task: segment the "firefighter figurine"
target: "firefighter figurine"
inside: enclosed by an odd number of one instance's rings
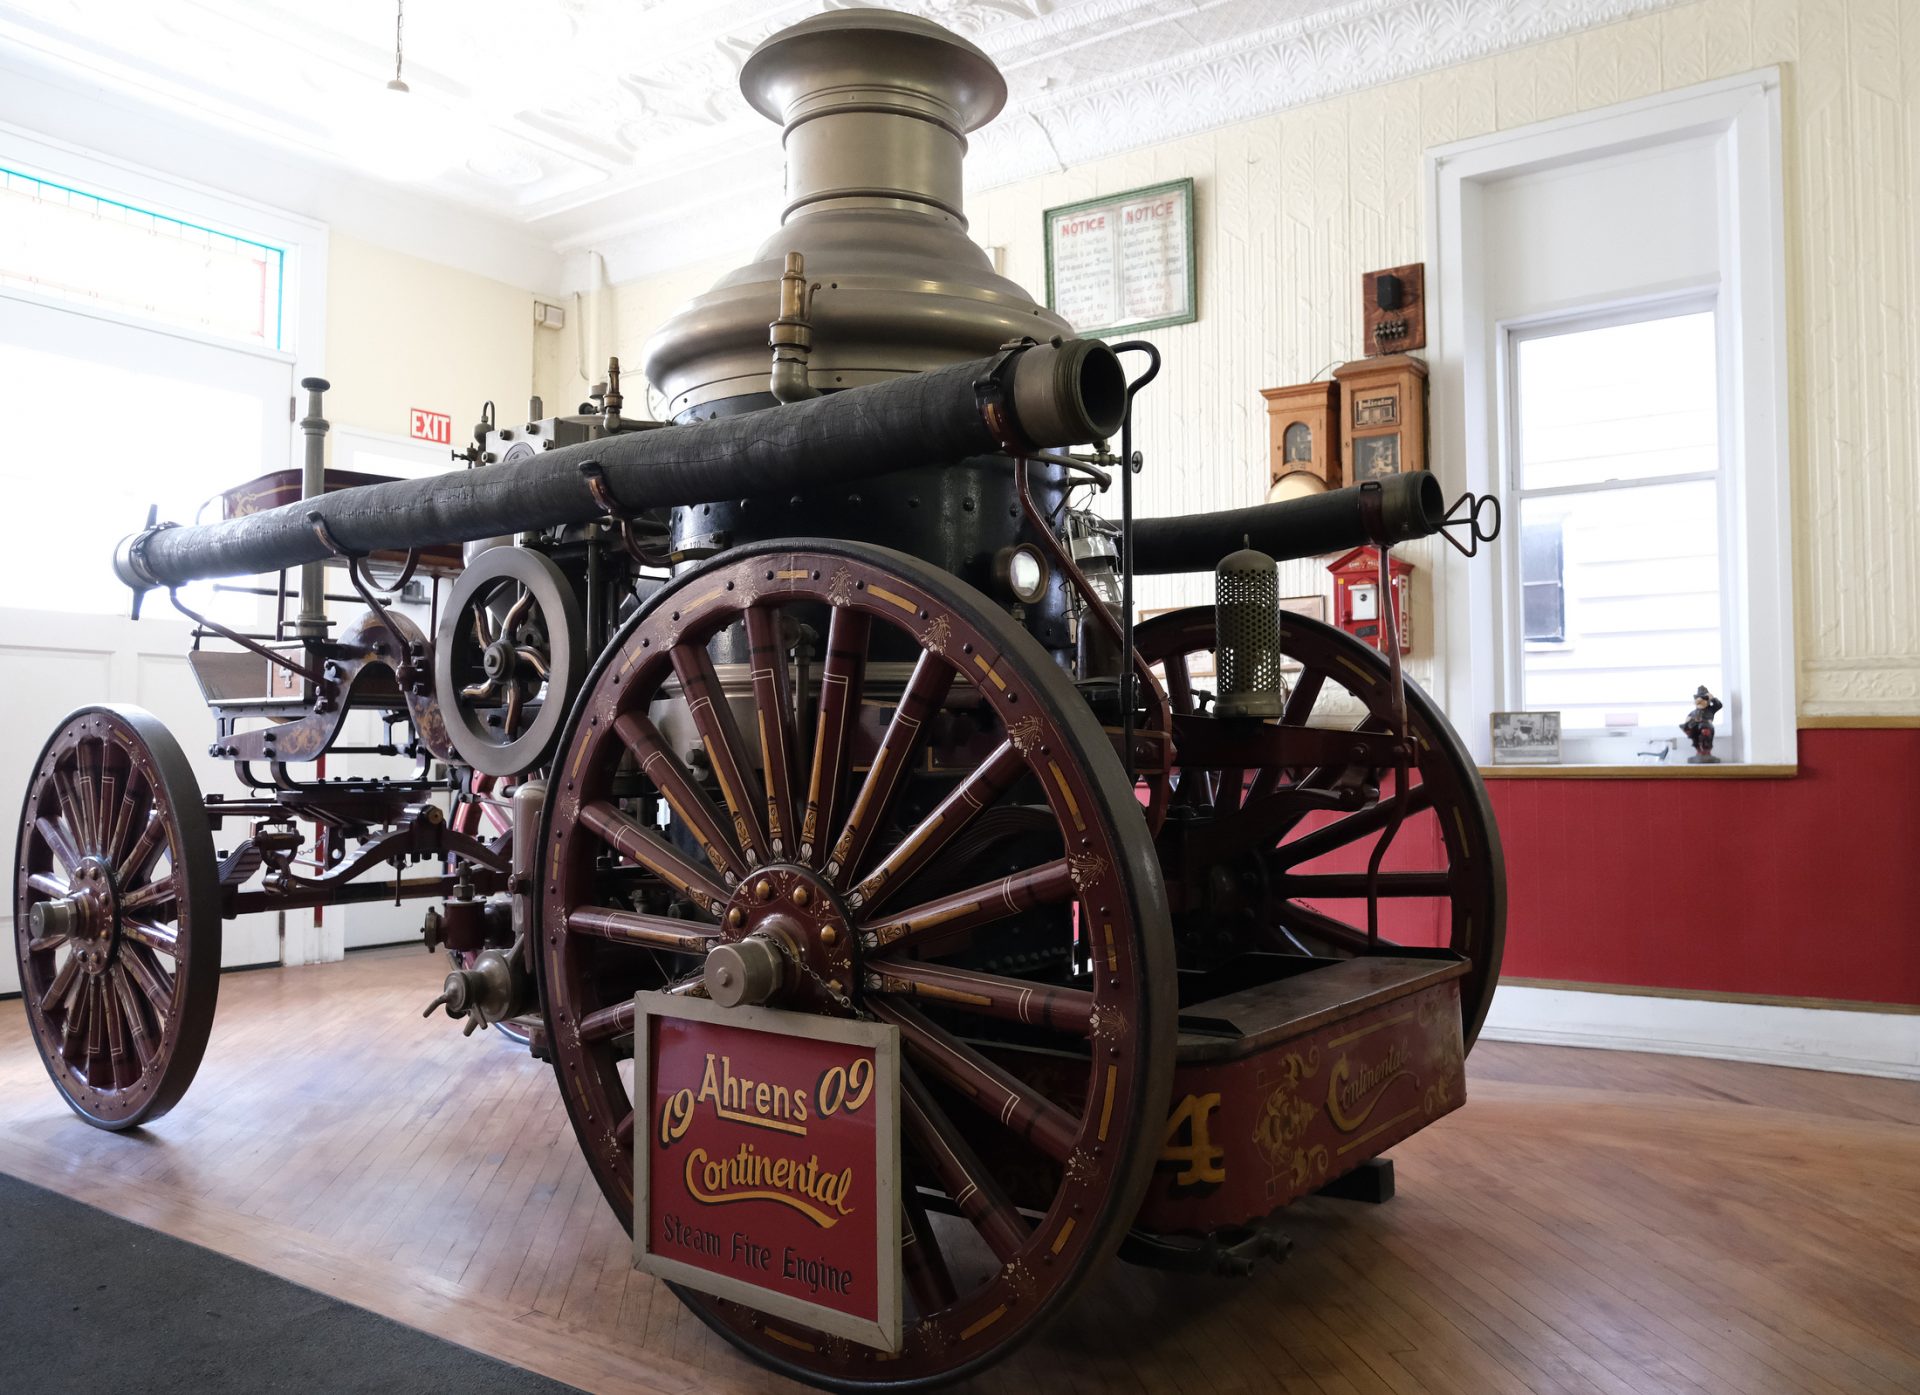
[[[1696,753],[1687,759],[1689,764],[1719,763],[1719,758],[1712,753],[1715,733],[1714,720],[1724,704],[1703,685],[1696,690],[1692,711],[1680,725],[1681,730],[1687,734]]]

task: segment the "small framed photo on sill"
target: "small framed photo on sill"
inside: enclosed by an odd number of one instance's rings
[[[1561,714],[1557,712],[1496,712],[1491,714],[1491,739],[1494,765],[1552,765],[1561,763]]]

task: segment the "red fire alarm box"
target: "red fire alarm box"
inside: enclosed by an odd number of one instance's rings
[[[1328,566],[1334,578],[1334,619],[1338,627],[1383,651],[1380,585],[1377,551],[1369,546],[1351,550]],[[1394,608],[1399,624],[1399,642],[1402,655],[1412,652],[1411,577],[1415,566],[1396,557],[1389,557]]]

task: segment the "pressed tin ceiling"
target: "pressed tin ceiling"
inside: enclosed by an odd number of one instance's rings
[[[738,96],[738,67],[760,38],[839,0],[407,0],[404,74],[428,121],[435,158],[401,163],[400,182],[564,249],[658,233],[653,263],[675,260],[666,243],[684,241],[688,256],[756,237],[778,204],[780,149],[772,128]],[[1006,113],[974,138],[969,181],[983,188],[1688,0],[915,0],[892,5],[933,18],[974,40],[999,62],[1011,87]],[[311,160],[363,171],[391,164],[364,154],[393,61],[393,0],[0,0],[0,61],[69,78]],[[738,237],[716,232],[715,220],[741,223]],[[669,234],[691,224],[702,228],[697,240]]]

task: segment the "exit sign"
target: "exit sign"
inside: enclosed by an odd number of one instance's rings
[[[452,439],[452,423],[450,415],[432,412],[417,408],[410,411],[410,436],[414,439],[450,446]]]

